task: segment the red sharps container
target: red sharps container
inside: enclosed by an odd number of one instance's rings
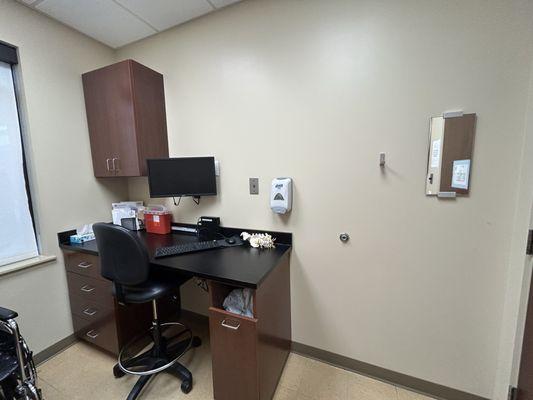
[[[145,225],[146,231],[150,233],[163,234],[167,234],[171,232],[171,227],[172,215],[170,211],[144,211],[145,221]]]

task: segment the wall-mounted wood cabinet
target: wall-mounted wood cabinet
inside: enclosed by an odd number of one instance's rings
[[[127,60],[83,74],[82,77],[94,172],[95,177],[114,177],[143,176],[147,175],[146,159],[168,157],[168,144],[163,79],[162,75],[132,60]]]

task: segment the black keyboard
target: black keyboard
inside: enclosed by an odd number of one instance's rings
[[[232,237],[234,238],[215,240],[203,241],[180,244],[172,246],[164,247],[157,248],[154,257],[159,258],[178,255],[195,252],[228,247],[238,246],[243,244],[243,241],[238,237]]]

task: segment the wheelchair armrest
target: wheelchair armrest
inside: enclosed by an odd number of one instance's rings
[[[18,313],[12,310],[0,307],[0,321],[4,321],[4,322],[10,319],[14,319],[14,318],[18,317]]]

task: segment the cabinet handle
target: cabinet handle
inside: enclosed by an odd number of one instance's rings
[[[98,310],[89,308],[88,308],[83,311],[84,314],[90,316],[95,316],[93,315],[97,314]]]
[[[230,320],[238,323],[236,324],[238,325],[231,325],[227,324],[226,319],[224,319],[221,323],[222,326],[226,328],[228,328],[234,330],[238,330],[240,326],[240,323],[234,320]]]
[[[106,159],[106,166],[108,171],[112,171],[115,170],[110,168],[110,164],[109,164],[111,159],[107,158],[109,159]]]
[[[94,264],[84,261],[78,264],[79,269],[80,268],[85,269],[89,268]]]
[[[99,335],[98,331],[92,330],[88,332],[87,331],[86,336],[92,339],[96,339]]]
[[[116,171],[120,171],[120,161],[119,163],[120,159],[118,158],[113,158],[112,160],[113,170]],[[115,161],[116,159],[116,163],[115,165]]]
[[[84,292],[89,293],[95,290],[95,287],[93,287],[87,284],[87,285],[82,286],[80,290]]]

